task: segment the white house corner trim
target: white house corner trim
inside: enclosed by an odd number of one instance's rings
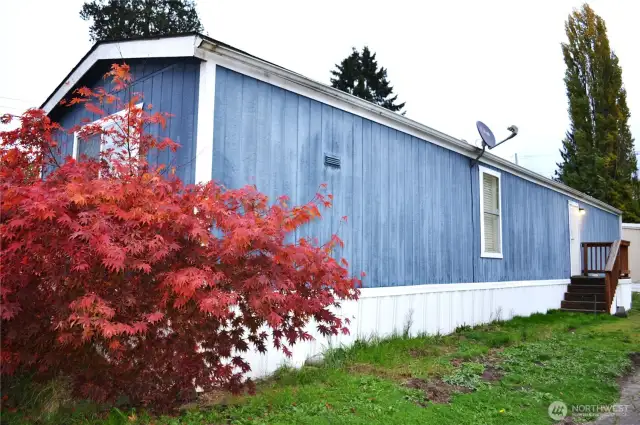
[[[198,102],[195,168],[195,183],[205,183],[211,180],[212,173],[213,151],[215,94],[216,78],[216,62],[210,59],[204,61],[200,64]]]
[[[619,220],[619,239],[622,239],[623,227],[622,215],[621,214],[618,216]]]
[[[78,132],[74,132],[73,135],[73,143],[72,158],[75,160],[79,159],[78,158],[79,141]]]

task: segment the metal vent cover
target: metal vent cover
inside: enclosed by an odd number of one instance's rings
[[[328,154],[326,153],[324,157],[324,164],[327,166],[336,168],[340,168],[341,164],[340,158],[337,156],[332,154]]]

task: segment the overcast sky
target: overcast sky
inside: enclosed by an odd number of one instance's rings
[[[355,47],[366,45],[376,52],[379,63],[388,68],[388,76],[401,100],[406,102],[407,117],[471,143],[478,139],[474,123],[480,119],[492,128],[498,139],[508,134],[506,127],[515,123],[520,129],[519,136],[495,150],[497,154],[511,160],[518,154],[520,164],[548,176],[552,175],[559,157],[558,150],[568,125],[567,104],[563,80],[564,68],[560,45],[565,40],[564,22],[572,9],[580,6],[582,2],[573,0],[535,1],[353,1],[225,1],[199,0],[198,12],[209,36],[321,82],[328,83],[330,70]],[[79,13],[83,0],[3,0],[0,5],[0,39],[2,43],[0,75],[0,112],[18,113],[27,106],[39,106],[91,46],[88,33],[89,23],[80,20]],[[637,22],[640,11],[640,2],[633,0],[592,0],[590,4],[606,21],[610,43],[620,59],[631,112],[631,131],[636,139],[640,138],[640,28]]]

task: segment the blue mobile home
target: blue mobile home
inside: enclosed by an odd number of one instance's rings
[[[346,243],[344,254],[354,271],[367,271],[361,300],[343,306],[343,314],[355,317],[352,335],[341,337],[341,343],[372,333],[383,335],[400,330],[407,321],[413,322],[412,332],[449,332],[459,325],[481,323],[499,315],[525,315],[558,307],[581,308],[579,301],[568,297],[571,276],[583,272],[581,242],[611,242],[621,238],[621,222],[618,210],[584,194],[488,153],[472,166],[479,150],[474,146],[382,108],[309,79],[200,34],[96,44],[45,102],[43,108],[66,128],[82,122],[82,118],[97,119],[80,106],[70,108],[57,105],[75,87],[104,85],[102,76],[112,62],[124,60],[132,67],[134,87],[155,110],[175,114],[164,133],[182,145],[176,153],[151,154],[152,161],[176,166],[179,176],[189,184],[215,179],[232,188],[252,183],[272,198],[286,193],[296,204],[310,200],[324,181],[335,196],[335,205],[322,220],[309,227],[308,232],[324,239],[337,230]],[[272,353],[255,357],[254,372],[261,375],[274,369],[282,358]],[[621,279],[612,304],[630,307],[630,282]],[[321,349],[322,340],[297,348],[293,361],[298,363]],[[79,148],[70,135],[63,142],[64,155],[73,155]],[[349,216],[348,223],[339,224],[341,216]]]

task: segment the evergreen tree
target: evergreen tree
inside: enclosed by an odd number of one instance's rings
[[[376,54],[371,52],[366,45],[360,53],[355,47],[351,54],[340,63],[335,65],[337,69],[330,72],[335,77],[330,80],[333,87],[379,105],[394,112],[400,112],[406,103],[396,103],[397,95],[392,96],[393,88],[387,78],[387,70],[383,67],[378,68],[376,58]]]
[[[91,41],[97,41],[119,39],[126,39],[145,36],[154,36],[175,34],[195,31],[200,32],[203,28],[196,11],[194,0],[90,0],[85,2],[80,12],[80,17],[84,20],[91,20],[90,35]]]
[[[622,79],[622,72],[618,58],[610,48],[605,23],[588,5],[584,4],[580,10],[574,10],[564,25],[569,42],[561,44],[566,65],[565,82],[569,105],[568,109],[571,123],[561,150],[563,162],[558,165],[559,169],[556,173],[558,180],[622,210],[625,221],[640,221],[640,210],[637,198],[637,179],[633,176],[637,169],[633,140],[628,124],[630,115]]]
[[[635,171],[633,178],[633,193],[634,205],[635,211],[640,211],[640,171]],[[640,159],[640,151],[636,151],[636,160]],[[640,220],[637,221],[640,222]]]

